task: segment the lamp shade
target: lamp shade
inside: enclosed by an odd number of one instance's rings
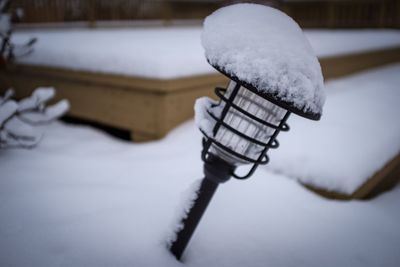
[[[266,6],[254,4],[236,4],[219,9],[206,18],[201,38],[207,60],[213,67],[232,80],[240,83],[246,88],[259,91],[271,102],[299,115],[310,119],[317,120],[321,117],[325,97],[322,72],[319,62],[311,46],[298,25],[294,20],[279,10]]]

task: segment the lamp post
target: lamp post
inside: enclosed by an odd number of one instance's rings
[[[205,111],[215,122],[211,135],[200,129],[204,136],[201,156],[204,162],[204,176],[196,200],[187,215],[182,221],[183,227],[177,234],[176,240],[172,243],[170,250],[176,258],[180,259],[203,214],[217,189],[219,184],[227,181],[232,177],[243,180],[249,178],[259,165],[267,164],[269,160],[267,153],[269,149],[277,148],[279,144],[276,138],[280,131],[288,131],[289,127],[286,121],[292,112],[307,118],[315,120],[320,119],[320,114],[306,113],[293,107],[289,103],[280,100],[272,95],[260,93],[257,89],[248,84],[241,82],[236,78],[232,77],[220,70],[231,79],[228,89],[216,88],[215,93],[221,100],[216,106],[210,105]],[[244,175],[239,175],[234,171],[240,164],[253,164],[249,172]],[[216,110],[222,110],[218,116]]]
[[[197,123],[204,136],[201,157],[204,162],[204,177],[194,203],[186,217],[182,219],[183,228],[180,229],[170,247],[172,253],[179,261],[200,220],[218,187],[220,183],[224,183],[232,177],[243,180],[249,178],[259,165],[267,164],[269,160],[267,154],[268,150],[277,148],[279,144],[275,137],[282,131],[288,131],[289,127],[286,121],[291,113],[313,120],[320,120],[321,113],[298,104],[296,97],[292,98],[285,97],[276,90],[265,90],[256,82],[249,82],[240,77],[240,71],[236,71],[239,67],[229,70],[229,66],[220,65],[218,60],[211,60],[207,57],[209,63],[217,70],[231,80],[226,88],[216,88],[215,93],[219,99],[218,103],[205,97],[197,100],[195,106]],[[250,14],[261,9],[267,16],[271,9],[264,6],[240,4],[226,8],[227,17],[229,21],[229,12],[237,14]],[[236,171],[238,166],[252,164],[247,174],[240,175]],[[252,41],[249,39],[248,46],[252,47]],[[296,80],[296,84],[302,83]],[[220,11],[217,16],[221,15]]]

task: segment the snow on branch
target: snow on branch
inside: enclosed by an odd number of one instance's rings
[[[11,40],[12,32],[12,20],[18,20],[22,18],[23,14],[23,10],[18,8],[14,10],[10,10],[10,0],[0,0],[0,63],[4,64],[9,61],[11,61],[17,57],[24,56],[30,54],[33,50],[33,46],[36,41],[36,38],[33,38],[24,44],[14,44]]]
[[[35,126],[48,123],[60,117],[68,111],[69,107],[69,102],[66,100],[62,100],[51,106],[46,106],[47,102],[54,97],[55,93],[54,88],[48,88],[42,87],[36,89],[31,96],[17,102],[10,98],[15,94],[12,89],[7,90],[3,97],[0,96],[0,148],[18,147],[29,148],[34,147],[41,139],[43,135]]]

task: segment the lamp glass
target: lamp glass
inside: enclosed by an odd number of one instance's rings
[[[261,97],[242,86],[241,85],[233,101],[233,103],[249,113],[268,123],[278,126],[286,113],[286,110],[276,105]],[[247,116],[230,105],[223,122],[249,137],[253,138],[263,143],[267,143],[275,131],[275,129],[262,124]],[[257,160],[264,149],[264,146],[255,143],[239,135],[222,125],[214,135],[215,140],[232,150],[251,159]],[[237,157],[213,144],[211,148],[211,152],[228,162],[234,165],[246,164],[250,162]],[[236,86],[236,82],[230,81],[224,97],[229,98]],[[220,110],[227,104],[222,100],[217,108]]]

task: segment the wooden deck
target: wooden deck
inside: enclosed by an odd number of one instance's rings
[[[54,86],[57,90],[58,97],[70,99],[71,109],[69,115],[123,129],[131,131],[134,141],[145,141],[161,138],[174,127],[188,119],[193,117],[193,105],[196,98],[206,95],[213,96],[213,90],[215,86],[227,84],[227,79],[219,74],[202,75],[184,78],[164,80],[133,77],[77,71],[56,68],[21,65],[16,65],[0,72],[0,88],[4,90],[8,87],[15,88],[19,97],[27,95],[35,88],[39,86]],[[320,59],[321,64],[325,79],[335,78],[377,66],[400,61],[400,47],[389,49]]]
[[[68,115],[127,130],[131,132],[132,140],[138,142],[147,141],[161,138],[179,124],[193,117],[193,106],[195,99],[201,96],[213,96],[213,90],[215,86],[224,86],[229,80],[220,74],[202,75],[191,77],[166,80],[131,77],[54,68],[23,65],[16,65],[0,71],[0,91],[10,87],[15,88],[19,97],[30,94],[33,89],[39,86],[55,86],[58,98],[67,98],[71,103],[71,109]],[[333,57],[321,58],[320,61],[325,79],[335,78],[370,68],[400,61],[400,47],[388,49]],[[306,185],[309,189],[325,197],[340,199],[363,199],[372,197],[388,188],[400,179],[400,155],[391,161],[371,178],[353,194],[349,195],[326,191]]]

